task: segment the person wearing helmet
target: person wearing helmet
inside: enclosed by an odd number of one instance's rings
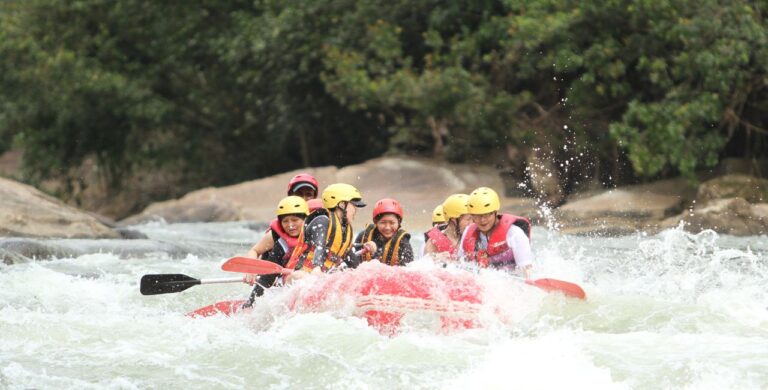
[[[432,214],[432,225],[433,227],[439,225],[441,225],[447,222],[444,214],[444,210],[442,204],[441,204],[437,206],[436,206]]]
[[[305,219],[310,212],[307,203],[303,198],[296,196],[288,196],[278,203],[276,214],[277,218],[272,221],[265,235],[269,240],[261,240],[248,251],[247,257],[268,260],[285,267],[298,242],[298,238]],[[260,277],[253,275],[245,275],[244,281],[255,286],[243,307],[250,307],[256,297],[263,295],[264,289],[272,286],[279,275],[264,275]]]
[[[295,249],[286,267],[308,272],[316,268],[326,271],[349,261],[353,240],[352,223],[358,207],[365,207],[361,193],[354,187],[348,184],[337,183],[329,186],[322,193],[323,208],[313,211],[307,218],[299,236],[299,243]],[[376,244],[372,242],[364,243],[365,249],[375,252]],[[301,277],[301,272],[294,272],[290,278]]]
[[[454,194],[445,199],[442,205],[444,217],[447,222],[444,224],[436,226],[426,233],[427,237],[424,248],[424,254],[443,254],[439,257],[455,258],[456,250],[462,233],[466,227],[470,224],[471,218],[468,212],[467,205],[468,194]]]
[[[289,181],[287,195],[294,195],[299,196],[308,201],[317,197],[319,186],[317,179],[311,175],[306,173],[302,173],[295,176]]]
[[[414,260],[413,250],[410,243],[410,234],[402,230],[403,209],[397,200],[385,197],[377,202],[372,213],[373,223],[366,226],[365,230],[358,235],[355,242],[359,244],[372,241],[378,246],[376,252],[366,252],[359,256],[353,256],[354,263],[350,266],[356,267],[361,262],[376,259],[385,264],[393,266],[402,266]]]
[[[529,219],[499,212],[500,208],[499,196],[494,190],[487,187],[480,187],[473,191],[468,198],[467,205],[473,221],[464,232],[458,254],[460,258],[464,258],[468,261],[476,262],[482,267],[491,267],[508,270],[520,269],[527,280],[530,276],[530,272],[533,257],[530,244],[531,224]]]

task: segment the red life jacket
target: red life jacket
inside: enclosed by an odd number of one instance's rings
[[[298,240],[298,237],[292,237],[283,229],[281,224],[278,219],[275,219],[270,222],[269,229],[274,232],[282,239],[283,239],[290,248],[294,248],[297,244]]]
[[[274,233],[273,236],[277,235],[277,239],[275,241],[275,245],[280,245],[284,252],[283,260],[287,260],[291,255],[298,242],[298,237],[292,237],[286,233],[278,219],[274,219],[270,224],[267,233],[271,234]]]
[[[456,248],[453,243],[437,225],[427,232],[427,237],[432,241],[438,252],[448,252],[452,255],[455,255],[456,251]]]
[[[512,225],[520,227],[526,234],[530,241],[531,233],[531,222],[526,218],[520,217],[508,214],[499,214],[497,222],[488,238],[488,247],[484,250],[478,250],[477,245],[480,233],[475,223],[470,224],[467,228],[464,241],[462,243],[462,247],[467,260],[478,262],[482,268],[491,265],[495,267],[514,267],[515,263],[513,250],[508,245],[506,239],[507,234]]]

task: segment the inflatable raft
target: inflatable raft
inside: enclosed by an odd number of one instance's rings
[[[334,312],[349,313],[366,319],[368,324],[385,334],[394,334],[405,323],[426,323],[444,330],[462,329],[477,327],[483,292],[473,275],[467,272],[451,272],[440,269],[422,270],[382,265],[378,263],[367,263],[356,269],[342,272],[310,276],[300,280],[289,290],[286,303],[290,310],[297,313],[316,312]],[[221,301],[187,314],[191,316],[231,315],[242,311],[243,300]]]

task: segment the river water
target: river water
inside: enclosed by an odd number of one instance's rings
[[[357,317],[340,313],[289,313],[281,302],[289,288],[269,290],[252,312],[233,317],[189,318],[184,313],[220,300],[245,297],[251,288],[243,284],[201,285],[176,294],[141,296],[138,286],[140,276],[150,273],[180,273],[199,278],[228,277],[218,266],[228,257],[241,254],[261,235],[244,223],[172,224],[155,223],[136,227],[155,241],[216,250],[181,258],[159,251],[132,256],[101,250],[75,257],[0,266],[0,388],[116,388],[255,388],[274,389],[311,388],[344,389],[586,388],[653,389],[768,389],[768,240],[765,236],[738,238],[707,232],[695,235],[672,229],[659,234],[604,238],[568,236],[538,228],[534,229],[535,276],[556,278],[580,284],[589,296],[585,302],[531,288],[495,271],[484,271],[476,278],[487,291],[484,301],[503,308],[508,321],[488,321],[480,328],[454,332],[437,332],[429,327],[407,326],[396,336],[382,335]],[[97,248],[99,243],[90,241],[82,247]],[[428,268],[423,260],[413,266]]]

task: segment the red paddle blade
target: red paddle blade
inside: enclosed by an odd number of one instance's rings
[[[527,280],[526,283],[533,285],[550,292],[561,292],[567,296],[582,299],[586,299],[586,294],[582,288],[576,284],[555,279],[543,278],[545,279]]]
[[[235,257],[226,261],[222,266],[222,270],[230,272],[236,272],[261,275],[280,274],[288,273],[291,271],[277,264],[263,260],[244,257]]]

